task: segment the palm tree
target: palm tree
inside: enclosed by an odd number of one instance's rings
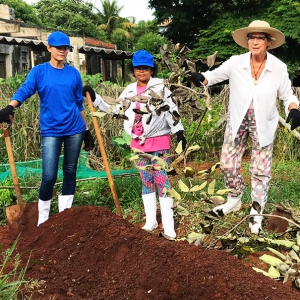
[[[97,12],[96,14],[99,20],[99,24],[98,29],[106,32],[109,41],[112,41],[113,37],[118,36],[118,37],[122,36],[126,39],[130,39],[130,34],[128,30],[129,29],[137,24],[131,23],[126,17],[125,19],[120,17],[120,13],[124,6],[118,6],[117,0],[112,0],[112,2],[109,0],[100,0],[103,8],[99,9],[95,8]]]

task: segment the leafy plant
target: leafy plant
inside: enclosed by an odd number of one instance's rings
[[[127,166],[127,162],[129,162],[129,158],[131,157],[131,152],[132,154],[130,147],[131,138],[123,129],[121,137],[117,136],[118,137],[112,137],[112,140],[113,144],[117,146],[121,153],[121,166],[122,168],[126,168]]]
[[[83,83],[83,85],[88,85],[92,87],[92,88],[96,88],[99,83],[103,81],[103,78],[101,73],[99,73],[92,75],[88,75],[84,73],[82,73],[81,76]]]
[[[255,271],[260,272],[269,277],[276,279],[282,279],[284,284],[290,279],[294,288],[300,291],[300,251],[299,253],[300,245],[300,230],[297,233],[296,243],[288,240],[275,240],[264,238],[258,240],[262,242],[267,242],[271,244],[284,247],[286,249],[290,249],[288,253],[284,254],[270,247],[266,248],[274,255],[263,254],[260,258],[260,260],[269,265],[268,273],[258,268],[253,268]]]
[[[25,80],[26,76],[26,74],[24,73],[20,75],[21,74],[16,73],[14,77],[10,77],[6,78],[6,82],[9,86],[11,88],[14,90],[18,89]]]

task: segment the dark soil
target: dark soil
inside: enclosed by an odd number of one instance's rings
[[[33,299],[45,300],[76,299],[107,299],[120,300],[124,299],[139,300],[153,299],[158,300],[178,299],[183,300],[201,299],[252,300],[279,300],[300,299],[300,293],[292,289],[291,284],[278,282],[254,271],[251,267],[251,263],[243,261],[221,250],[207,250],[184,241],[169,241],[155,234],[148,233],[112,212],[107,207],[96,207],[92,206],[72,208],[51,216],[48,220],[37,228],[36,207],[32,206],[32,216],[29,212],[26,217],[29,221],[28,226],[24,226],[17,245],[17,251],[22,254],[23,266],[27,261],[30,254],[30,261],[26,276],[40,281],[44,293],[35,293]],[[5,247],[10,247],[14,240],[11,236],[7,227],[1,227],[0,232],[0,242]]]

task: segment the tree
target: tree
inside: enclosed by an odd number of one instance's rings
[[[122,18],[119,16],[123,6],[119,7],[116,0],[112,0],[112,2],[109,0],[101,0],[102,5],[103,6],[99,9],[95,7],[96,12],[97,11],[96,15],[98,19],[99,24],[98,29],[105,32],[109,41],[120,45],[126,43],[126,45],[130,37],[130,28],[131,28],[137,25],[133,23],[127,18]]]
[[[180,42],[182,44],[192,45],[200,36],[199,30],[205,30],[219,17],[228,12],[240,13],[241,12],[246,12],[250,15],[253,9],[256,10],[261,9],[274,1],[268,0],[199,0],[163,0],[165,1],[157,0],[148,0],[150,8],[155,10],[154,14],[159,22],[162,22],[170,17],[171,17],[172,21],[168,27],[167,31],[163,34],[174,43]]]
[[[140,37],[135,45],[135,50],[137,50],[144,49],[153,54],[159,53],[159,48],[165,44],[168,44],[168,40],[166,38],[159,35],[156,33],[150,32],[145,34]]]
[[[41,0],[34,5],[38,15],[38,17],[42,20],[44,28],[56,30],[61,30],[66,32],[70,34],[80,35],[98,38],[102,37],[99,33],[96,25],[97,23],[97,19],[95,15],[92,11],[94,6],[90,3],[84,3],[84,0]]]
[[[207,28],[199,31],[200,37],[194,45],[193,50],[188,54],[194,58],[204,58],[218,50],[218,60],[226,60],[232,55],[243,53],[248,50],[242,48],[235,43],[232,38],[233,31],[239,28],[246,27],[254,20],[266,20],[271,26],[280,30],[285,34],[286,42],[283,46],[269,51],[288,65],[290,77],[294,77],[296,72],[300,67],[299,48],[300,38],[300,25],[298,19],[300,12],[300,2],[291,0],[276,0],[270,5],[263,7],[253,8],[252,11],[228,12],[221,15]]]
[[[32,24],[40,26],[42,25],[42,21],[37,17],[36,11],[32,6],[27,4],[25,1],[21,0],[0,0],[0,4],[5,4],[14,9],[15,18],[29,24]]]

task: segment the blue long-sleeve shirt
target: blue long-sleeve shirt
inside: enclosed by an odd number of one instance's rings
[[[62,69],[58,69],[51,66],[49,61],[45,63],[35,66],[28,74],[25,81],[12,97],[12,100],[16,100],[20,102],[20,105],[27,99],[37,92],[38,92],[40,99],[40,131],[42,136],[53,136],[55,137],[73,135],[81,132],[85,130],[85,123],[80,112],[84,109],[83,105],[82,86],[82,81],[79,73],[74,67],[66,65]]]

